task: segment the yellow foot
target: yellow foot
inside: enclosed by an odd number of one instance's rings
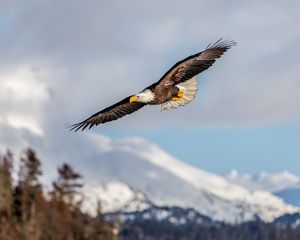
[[[172,98],[173,101],[180,101],[178,100],[182,99],[183,95],[184,96],[183,92],[179,91],[177,95],[173,97]]]

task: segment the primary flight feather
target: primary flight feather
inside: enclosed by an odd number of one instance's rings
[[[93,126],[115,120],[138,110],[146,105],[161,105],[161,110],[164,110],[174,108],[185,105],[193,100],[197,92],[197,84],[196,75],[207,69],[226,51],[236,44],[236,42],[230,40],[224,41],[221,39],[213,44],[208,45],[206,49],[203,51],[190,56],[178,62],[168,71],[163,75],[159,81],[146,88],[137,94],[127,97],[119,102],[96,113],[85,120],[79,123],[72,125],[70,130],[78,131],[80,129],[85,130],[88,126],[89,130]]]

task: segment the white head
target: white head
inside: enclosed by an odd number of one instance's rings
[[[145,89],[145,90],[137,94],[130,97],[130,102],[139,102],[148,103],[154,100],[155,96],[153,92],[149,89]]]

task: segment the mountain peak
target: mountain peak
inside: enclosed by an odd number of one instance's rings
[[[189,165],[175,158],[163,150],[158,146],[142,138],[128,138],[120,140],[107,142],[108,145],[104,152],[100,149],[95,149],[96,154],[92,155],[92,168],[88,167],[86,172],[89,177],[88,181],[104,182],[110,186],[98,188],[98,196],[107,194],[110,197],[106,199],[107,205],[103,204],[103,208],[107,211],[114,211],[117,207],[124,208],[128,205],[116,198],[124,194],[121,198],[129,200],[133,198],[134,194],[130,193],[133,188],[126,189],[125,185],[134,187],[135,191],[145,193],[139,200],[139,205],[142,200],[146,205],[152,202],[158,206],[176,206],[184,208],[193,208],[202,214],[217,220],[223,220],[229,222],[239,222],[252,219],[257,216],[266,221],[270,221],[282,214],[297,211],[294,207],[285,203],[279,198],[267,192],[261,191],[251,191],[220,176]],[[93,192],[91,189],[86,192]],[[112,202],[107,199],[114,199]],[[113,204],[112,208],[109,204]]]

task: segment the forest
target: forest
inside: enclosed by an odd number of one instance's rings
[[[40,181],[42,174],[41,162],[34,151],[27,148],[21,156],[16,180],[13,179],[13,174],[14,158],[12,153],[8,151],[0,156],[0,240],[17,240],[21,239],[40,240],[74,240],[85,239],[102,240],[117,239],[114,233],[114,228],[105,221],[100,211],[96,217],[92,217],[82,212],[80,207],[83,199],[80,195],[80,189],[82,186],[82,176],[77,172],[68,164],[64,164],[58,168],[58,177],[52,184],[52,189],[46,193]]]

